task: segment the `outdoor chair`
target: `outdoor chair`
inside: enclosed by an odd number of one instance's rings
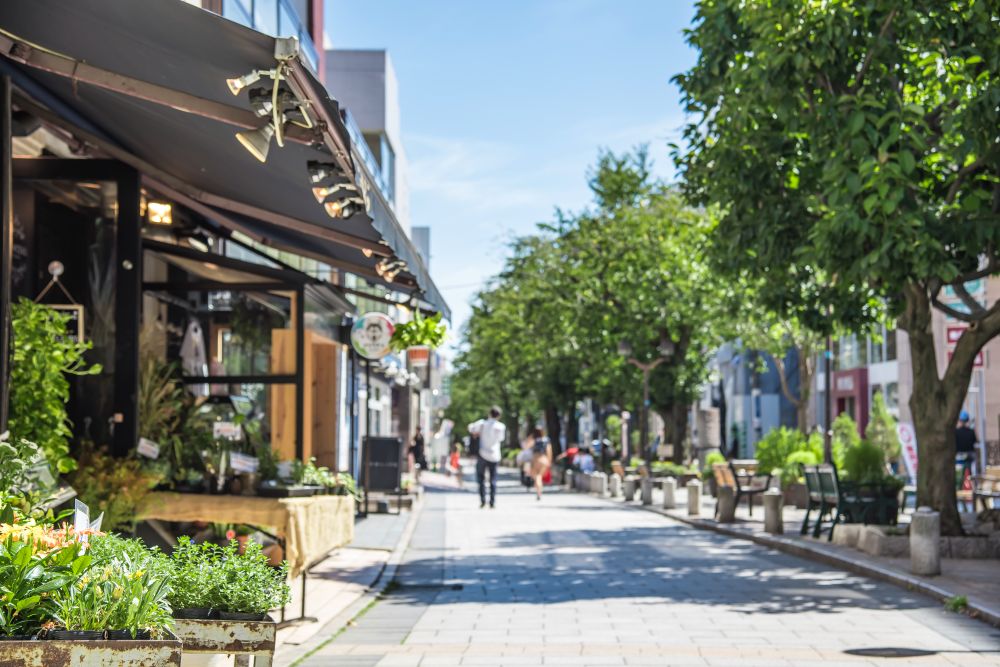
[[[729,468],[731,473],[736,494],[735,504],[738,508],[741,497],[747,497],[749,514],[752,518],[753,502],[754,496],[769,490],[772,476],[770,471],[765,475],[758,475],[758,469],[759,465],[757,460],[748,459],[744,460],[733,460],[729,462]]]

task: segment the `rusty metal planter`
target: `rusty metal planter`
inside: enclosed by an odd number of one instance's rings
[[[109,665],[128,667],[147,667],[170,666],[180,667],[182,644],[175,636],[169,634],[167,638],[155,640],[98,640],[92,641],[46,640],[0,641],[0,667],[102,667]]]
[[[276,631],[277,626],[274,620],[269,616],[260,621],[244,621],[204,619],[175,619],[174,631],[183,643],[183,653],[233,654],[240,656],[255,656],[254,666],[261,667],[270,664],[275,649]]]

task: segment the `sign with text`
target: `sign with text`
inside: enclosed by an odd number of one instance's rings
[[[354,322],[351,332],[351,340],[353,348],[363,357],[367,359],[380,359],[391,353],[390,343],[394,330],[394,324],[388,316],[382,313],[372,312],[364,315]]]
[[[901,447],[902,458],[907,471],[908,476],[915,482],[918,468],[918,451],[914,428],[912,424],[908,422],[899,422],[897,425],[897,434]]]
[[[259,466],[259,458],[236,452],[230,452],[230,466],[233,471],[239,473],[257,473]]]
[[[75,342],[80,342],[84,340],[84,306],[76,304],[46,304],[46,306],[69,318],[66,323],[66,332],[69,339]]]
[[[146,458],[153,459],[158,459],[160,451],[160,446],[153,441],[146,438],[140,438],[137,447],[137,454]]]

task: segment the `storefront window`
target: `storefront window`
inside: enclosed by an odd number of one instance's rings
[[[885,338],[886,350],[886,361],[892,361],[897,359],[897,330],[894,328],[887,330]]]

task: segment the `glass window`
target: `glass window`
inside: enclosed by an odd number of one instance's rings
[[[269,35],[277,35],[278,31],[278,15],[277,0],[255,0],[254,7],[254,25],[255,29]]]
[[[885,331],[883,327],[881,336],[877,336],[870,339],[871,351],[870,355],[871,363],[874,364],[880,363],[885,360],[884,350],[885,340]]]
[[[300,25],[298,20],[285,4],[281,3],[278,8],[279,14],[279,20],[277,36],[293,36],[299,39],[300,33]]]
[[[233,21],[241,24],[247,27],[252,27],[252,24],[250,0],[224,0],[223,7],[223,16]]]
[[[892,361],[897,359],[897,351],[896,347],[897,343],[897,330],[894,328],[887,330],[885,338],[886,352],[885,357],[887,361]]]

